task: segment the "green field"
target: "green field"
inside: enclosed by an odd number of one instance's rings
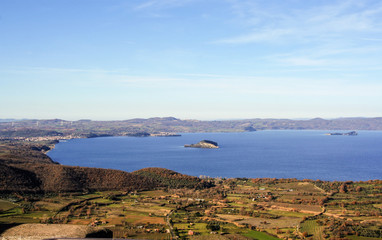
[[[254,239],[261,240],[279,240],[279,238],[271,236],[270,235],[263,232],[256,231],[252,231],[252,230],[244,234],[244,236]]]
[[[382,238],[373,238],[369,237],[353,236],[348,236],[346,237],[352,240],[381,240]]]
[[[3,212],[13,208],[17,207],[17,205],[11,202],[5,200],[1,200],[0,198],[0,215]]]
[[[128,236],[132,239],[136,238],[143,239],[168,238],[171,234],[171,226],[174,230],[172,234],[182,239],[200,238],[205,239],[229,239],[235,237],[239,239],[249,238],[261,240],[292,239],[300,239],[303,233],[307,238],[322,240],[340,235],[350,239],[373,240],[378,238],[370,238],[351,236],[347,236],[352,230],[357,228],[360,235],[373,234],[377,237],[382,226],[380,222],[382,199],[382,193],[372,194],[368,192],[362,193],[333,194],[321,205],[320,200],[328,195],[318,190],[313,184],[299,181],[285,183],[286,180],[268,180],[259,183],[233,179],[217,180],[214,187],[205,189],[162,189],[147,191],[121,192],[116,191],[88,193],[70,193],[31,195],[4,195],[0,203],[0,225],[12,226],[12,224],[35,223],[66,224],[87,226],[91,225],[111,229],[117,238]],[[376,191],[380,189],[378,184],[363,185],[363,187]],[[339,233],[335,231],[343,226],[347,227]],[[260,185],[268,190],[259,190]],[[222,190],[229,192],[228,194],[222,194]],[[325,183],[330,187],[334,187],[329,183]],[[212,225],[217,230],[212,230]]]
[[[308,234],[308,236],[314,236],[314,239],[321,240],[323,240],[324,239],[323,234],[323,227],[318,225],[316,221],[317,220],[308,220],[301,223],[300,228],[300,232],[302,233],[307,232]]]

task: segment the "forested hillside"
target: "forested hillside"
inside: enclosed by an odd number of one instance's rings
[[[138,190],[146,190],[164,187],[177,188],[204,188],[209,186],[198,178],[181,174],[165,169],[156,168],[144,169],[134,173],[130,173],[118,170],[69,166],[66,166],[55,163],[47,156],[42,152],[50,147],[37,143],[7,142],[3,141],[0,147],[0,191],[9,192],[15,191],[34,192],[73,192],[115,190],[127,191]]]

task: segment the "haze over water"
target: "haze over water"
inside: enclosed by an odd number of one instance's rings
[[[54,160],[66,165],[118,169],[129,172],[148,167],[164,167],[182,173],[195,176],[203,175],[212,177],[287,178],[333,180],[357,180],[382,179],[382,131],[359,131],[359,136],[328,136],[324,134],[329,131],[292,131],[271,130],[263,131],[240,133],[186,133],[179,137],[108,137],[84,139],[74,139],[57,144],[55,149],[47,154]],[[184,148],[184,144],[196,143],[204,139],[216,141],[220,145],[220,149],[206,149]]]

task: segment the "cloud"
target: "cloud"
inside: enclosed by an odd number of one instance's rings
[[[134,10],[140,11],[143,10],[155,9],[156,10],[170,8],[180,7],[185,5],[189,3],[195,1],[193,0],[151,0],[142,3],[134,7]]]
[[[136,10],[140,10],[148,8],[156,5],[157,1],[147,1],[149,2],[145,2],[139,5],[134,8]]]
[[[286,58],[282,60],[285,64],[286,63],[290,65],[301,66],[317,66],[328,65],[328,62],[324,60],[318,59],[314,59],[303,57],[293,57],[289,58]]]
[[[288,66],[293,66],[310,67],[326,67],[326,70],[331,70],[350,71],[370,69],[381,69],[379,62],[375,60],[374,54],[378,53],[382,53],[382,47],[378,44],[370,44],[363,46],[346,46],[345,42],[342,45],[338,43],[333,43],[329,44],[320,44],[307,47],[299,48],[295,50],[290,50],[286,53],[275,54],[264,57],[264,59],[270,62],[277,63]]]
[[[131,75],[124,71],[104,69],[77,69],[55,68],[26,68],[17,70],[23,76],[27,76],[28,80],[33,82],[38,81],[42,84],[48,86],[52,83],[52,79],[59,81],[68,88],[75,87],[96,88],[103,91],[107,89],[111,91],[115,90],[122,91],[134,91],[138,89],[150,92],[171,92],[182,95],[188,96],[192,93],[202,92],[212,94],[242,97],[247,95],[250,99],[257,96],[292,97],[365,97],[382,97],[382,83],[362,81],[358,81],[362,76],[354,76],[338,78],[323,78],[318,76],[304,77],[294,77],[251,76],[215,74],[213,73],[201,73],[181,74],[170,76],[159,76]],[[316,64],[308,59],[296,59],[291,59],[297,64]]]
[[[228,37],[217,40],[213,43],[239,44],[261,42],[267,42],[282,41],[288,44],[292,41],[296,42],[313,41],[331,41],[345,38],[345,35],[351,38],[358,34],[382,33],[380,14],[382,13],[382,3],[370,4],[360,4],[359,1],[341,1],[332,3],[328,5],[314,6],[305,6],[301,9],[294,7],[295,3],[288,1],[289,5],[280,3],[280,6],[270,4],[264,5],[255,4],[244,1],[230,1],[238,22],[248,28],[247,32],[237,36]]]
[[[382,54],[382,47],[379,43],[382,39],[382,3],[378,1],[327,1],[324,5],[317,2],[299,1],[284,1],[273,4],[268,2],[229,0],[234,17],[230,24],[236,24],[241,33],[211,41],[212,44],[225,45],[251,45],[258,49],[265,45],[274,47],[267,48],[267,52],[261,57],[269,64],[276,64],[275,67],[282,66],[299,67],[299,71],[317,68],[326,68],[323,70],[343,70],[348,71],[376,68],[380,60],[378,53]]]
[[[293,30],[289,29],[260,29],[251,33],[242,35],[240,36],[222,39],[212,42],[215,43],[219,43],[238,44],[256,42],[274,41],[277,40],[281,39],[281,38],[289,35],[294,32]]]
[[[152,76],[118,76],[117,82],[127,87],[141,87],[155,89],[178,89],[178,91],[196,91],[194,92],[203,91],[211,93],[209,94],[217,93],[226,94],[230,96],[235,95],[247,95],[251,97],[260,95],[269,96],[311,97],[315,96],[330,97],[371,97],[376,96],[381,97],[382,93],[382,84],[368,83],[363,82],[359,83],[347,79],[331,78],[323,79],[319,78],[277,77],[249,76],[234,76],[214,74],[184,74],[183,76],[165,77],[164,78]]]
[[[382,38],[361,38],[362,40],[369,41],[382,41]]]

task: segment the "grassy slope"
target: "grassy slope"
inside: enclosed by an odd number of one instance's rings
[[[263,232],[254,231],[250,230],[252,231],[248,231],[245,235],[244,233],[244,236],[249,237],[254,239],[263,240],[278,240],[280,239],[272,236],[270,236],[270,235]]]

